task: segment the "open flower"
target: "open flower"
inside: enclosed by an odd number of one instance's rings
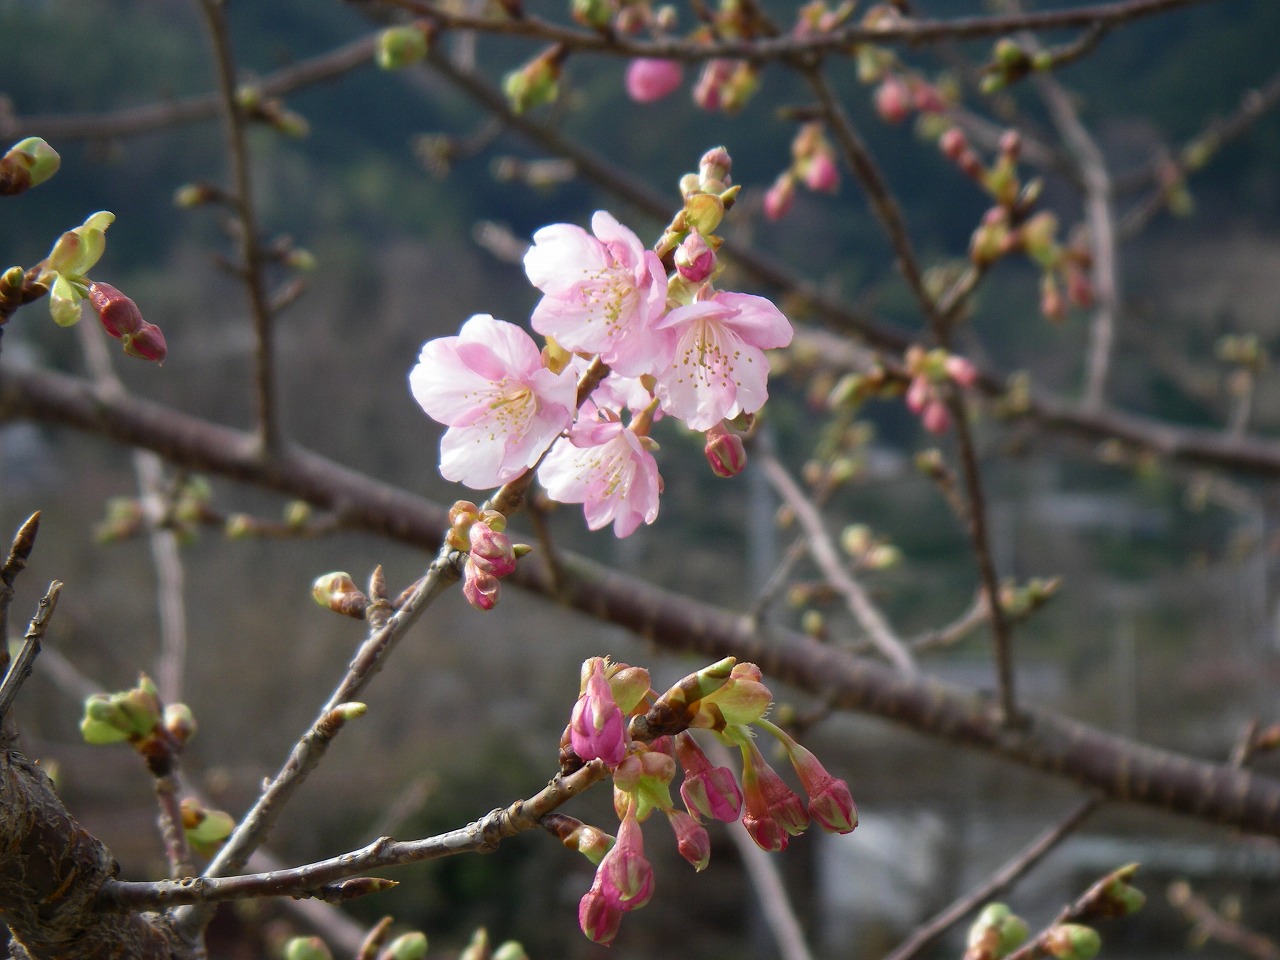
[[[692,430],[708,431],[722,420],[759,410],[767,398],[768,362],[763,350],[788,346],[794,333],[786,317],[766,298],[741,293],[719,292],[710,298],[672,309],[658,325],[659,329],[672,332],[676,337],[674,359],[657,374],[656,393],[666,413],[684,420]]]
[[[519,327],[483,314],[468,319],[457,336],[427,341],[409,377],[411,391],[428,416],[449,427],[442,440],[440,472],[445,478],[481,490],[511,481],[534,464],[552,442],[573,420],[577,386],[572,373],[554,373],[543,367],[539,350],[530,336]]]
[[[655,372],[670,359],[670,335],[657,330],[655,324],[665,309],[668,279],[656,254],[644,247],[635,234],[605,211],[597,211],[592,218],[593,235],[572,224],[554,224],[538,230],[523,261],[529,280],[545,294],[530,318],[535,331],[552,338],[566,350],[596,354],[615,371],[628,377]]]
[[[648,446],[649,441],[615,420],[579,420],[567,437],[554,445],[538,470],[538,477],[551,499],[564,503],[582,503],[588,527],[594,531],[612,522],[617,537],[629,536],[642,522],[651,523],[657,518],[661,485],[656,462]]]

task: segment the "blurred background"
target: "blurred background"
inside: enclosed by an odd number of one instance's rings
[[[515,134],[491,129],[478,106],[431,69],[390,74],[368,67],[286,98],[311,129],[303,139],[256,130],[251,142],[262,229],[314,253],[316,267],[276,328],[286,431],[299,445],[443,503],[465,495],[435,474],[438,432],[411,400],[404,379],[425,339],[452,333],[473,312],[523,322],[538,296],[502,250],[548,222],[582,223],[604,206],[652,243],[661,227],[578,178],[530,185],[517,175],[547,158]],[[1062,577],[1060,596],[1017,630],[1018,686],[1027,699],[1128,736],[1222,761],[1251,717],[1274,718],[1280,653],[1275,484],[1209,476],[994,425],[982,431],[998,569],[1011,577]],[[498,610],[483,616],[450,595],[418,625],[369,692],[370,714],[346,730],[272,838],[271,851],[289,864],[332,856],[389,832],[402,839],[454,828],[538,789],[552,773],[584,657],[608,653],[669,681],[700,664],[655,653],[631,636],[508,589]],[[137,496],[129,452],[78,434],[17,422],[0,424],[0,531],[42,509],[41,536],[13,613],[21,622],[50,578],[66,582],[48,654],[19,703],[24,748],[56,768],[60,792],[86,827],[109,844],[129,879],[163,875],[149,782],[134,754],[80,744],[78,703],[88,691],[127,688],[158,656],[156,578],[146,537],[106,543],[97,535],[114,499]],[[817,955],[835,960],[882,957],[915,925],[980,880],[1079,800],[1075,786],[861,717],[837,714],[809,730],[806,741],[853,788],[863,820],[853,837],[802,836],[778,860]],[[96,276],[127,291],[169,340],[164,368],[120,358],[116,370],[136,394],[240,429],[252,425],[252,331],[241,287],[215,261],[230,250],[216,209],[174,207],[180,186],[227,178],[222,128],[213,120],[142,135],[50,139],[64,159],[58,178],[0,210],[0,258],[29,266],[92,210],[117,213]],[[429,556],[365,536],[233,541],[211,528],[191,530],[182,547],[189,647],[183,695],[200,721],[184,773],[216,806],[242,813],[338,680],[363,632],[310,600],[312,580],[339,568],[361,580],[382,563],[394,593],[421,574]],[[1121,408],[1214,428],[1229,417],[1231,367],[1214,356],[1223,335],[1253,333],[1269,348],[1280,334],[1275,291],[1280,255],[1280,121],[1270,113],[1192,179],[1183,216],[1163,215],[1122,251],[1124,308],[1110,397]],[[678,203],[676,182],[708,147],[726,145],[744,194],[729,227],[832,292],[909,331],[919,322],[861,192],[849,181],[835,198],[803,195],[786,221],[765,222],[759,197],[788,162],[793,127],[777,110],[808,98],[782,71],[765,70],[761,92],[738,117],[704,113],[682,93],[647,108],[626,100],[620,61],[573,57],[555,122]],[[1193,136],[1275,72],[1280,4],[1227,0],[1124,26],[1061,75],[1120,180]],[[0,0],[0,119],[99,113],[176,100],[214,88],[209,46],[197,6],[149,0]],[[1095,817],[1006,898],[1036,928],[1105,871],[1138,859],[1148,910],[1104,930],[1106,957],[1189,956],[1189,924],[1164,899],[1165,886],[1182,878],[1265,934],[1280,936],[1280,848],[1187,820],[1114,805]],[[725,607],[746,609],[791,540],[759,475],[717,481],[700,458],[700,439],[660,426],[665,494],[659,521],[625,541],[585,533],[579,512],[566,507],[546,518],[557,544]],[[935,442],[897,402],[863,409],[863,444],[847,452],[857,474],[825,507],[833,530],[861,522],[902,552],[899,565],[867,575],[877,603],[907,638],[953,621],[973,603],[976,580],[964,533],[912,457]],[[602,956],[576,929],[576,903],[591,881],[588,863],[533,834],[487,855],[395,870],[400,888],[348,907],[364,926],[387,913],[430,934],[434,954],[460,948],[477,925],[523,942],[532,958]],[[712,866],[695,878],[656,822],[648,832],[658,892],[611,949],[622,960],[678,949],[696,956],[776,956],[733,843],[714,832]],[[899,198],[926,261],[962,259],[984,198],[910,128],[883,124],[848,64],[829,68]],[[996,269],[977,297],[967,343],[981,359],[1069,397],[1078,388],[1088,315],[1050,326],[1038,314],[1035,272],[1012,262]],[[355,5],[282,0],[227,5],[245,79],[294,65],[367,34],[381,22]],[[823,405],[837,374],[797,354],[772,385],[767,428],[780,457],[798,474],[823,444]],[[3,360],[83,372],[80,336],[54,326],[41,303],[22,309],[4,331]],[[276,904],[224,908],[222,957],[252,956],[305,922]],[[994,684],[986,634],[981,629],[923,664],[944,678],[984,689]],[[495,80],[537,51],[510,39],[449,37],[446,44]],[[279,519],[280,499],[210,477],[210,509]],[[1280,424],[1276,376],[1256,377],[1253,428],[1271,436]],[[1081,215],[1074,190],[1049,176],[1045,203],[1070,225]],[[939,17],[975,12],[978,3],[920,0],[916,9]],[[610,829],[607,795],[566,811]],[[781,708],[804,715],[819,707],[780,687]],[[948,48],[952,61],[987,56],[986,44]],[[1044,122],[1031,95],[1010,97],[1032,123]],[[832,637],[853,632],[835,605],[826,614]],[[794,625],[804,610],[777,604],[773,615]],[[926,50],[902,56],[940,69]],[[1237,955],[1210,943],[1198,956]],[[960,955],[954,938],[935,955]]]

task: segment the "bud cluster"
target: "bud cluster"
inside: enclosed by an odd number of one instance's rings
[[[769,220],[779,220],[789,212],[794,202],[797,183],[814,192],[833,193],[838,190],[840,177],[835,158],[835,152],[826,135],[822,123],[814,121],[803,124],[793,139],[791,147],[792,161],[788,169],[779,175],[764,197],[764,213]]]
[[[593,759],[603,762],[612,775],[615,811],[621,823],[616,838],[561,814],[546,819],[545,826],[598,867],[591,887],[580,902],[579,921],[584,933],[595,942],[608,943],[616,936],[623,914],[646,904],[654,887],[652,870],[645,856],[641,825],[657,809],[669,820],[680,854],[699,871],[710,861],[710,843],[703,818],[742,823],[751,838],[765,851],[780,851],[812,822],[831,832],[849,833],[857,826],[856,809],[846,783],[830,775],[814,756],[764,716],[774,702],[757,666],[727,658],[685,677],[660,696],[650,688],[647,670],[595,657],[583,664],[581,692],[560,745],[562,768],[568,772]],[[782,744],[808,798],[793,791],[768,763],[755,743],[753,729],[767,731]],[[691,733],[696,729],[707,730],[725,745],[737,748],[743,758],[740,777],[729,768],[713,765]],[[684,774],[679,789],[683,810],[674,804],[670,789],[678,771]]]
[[[1093,293],[1089,275],[1093,259],[1084,237],[1078,233],[1066,246],[1058,242],[1058,219],[1049,211],[1033,212],[1044,185],[1038,178],[1023,184],[1018,175],[1017,165],[1022,140],[1015,130],[1006,131],[1000,140],[997,156],[989,167],[983,164],[961,129],[953,127],[944,131],[938,141],[943,154],[994,199],[995,205],[988,209],[971,238],[969,256],[975,266],[985,269],[1004,257],[1019,252],[1024,253],[1041,269],[1041,313],[1056,323],[1066,317],[1066,303],[1085,308],[1092,303]],[[1060,284],[1066,287],[1066,299],[1062,294]]]
[[[517,558],[528,554],[532,548],[526,544],[513,544],[505,534],[506,518],[501,512],[489,509],[481,510],[473,501],[459,500],[449,510],[450,529],[446,535],[447,545],[465,554],[463,592],[469,603],[480,610],[490,610],[496,605],[500,590],[499,580],[515,571]]]
[[[908,349],[904,359],[907,374],[910,379],[906,394],[906,406],[919,417],[925,429],[932,433],[941,434],[950,429],[951,419],[944,392],[950,383],[963,388],[972,387],[978,378],[977,369],[965,358],[940,349],[927,351],[916,345]]]

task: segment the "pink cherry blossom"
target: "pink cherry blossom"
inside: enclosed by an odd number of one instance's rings
[[[449,427],[442,440],[440,471],[443,477],[479,490],[507,483],[533,465],[557,436],[573,421],[577,387],[572,373],[555,374],[543,367],[538,347],[524,329],[484,314],[469,318],[457,336],[428,340],[408,378],[413,396],[430,417]]]
[[[674,360],[656,374],[656,393],[665,412],[684,420],[691,429],[705,432],[724,419],[759,410],[767,398],[768,362],[763,351],[788,345],[792,337],[791,324],[768,299],[746,294],[721,292],[708,299],[672,309],[658,326],[676,335]]]
[[[665,307],[668,280],[657,255],[643,246],[635,234],[605,211],[597,211],[592,218],[593,235],[572,224],[554,224],[538,230],[523,261],[529,280],[545,294],[531,315],[531,324],[537,332],[555,339],[564,349],[599,355],[614,371],[630,377],[653,372],[670,359],[670,336],[654,328]]]
[[[656,58],[635,58],[629,63],[625,77],[626,90],[631,99],[640,103],[650,103],[666,97],[679,88],[683,79],[683,68],[678,61]]]
[[[617,537],[629,536],[642,522],[651,524],[657,517],[661,482],[653,455],[639,436],[616,420],[594,421],[580,420],[566,438],[557,442],[539,468],[538,477],[551,499],[564,503],[583,503],[587,526],[594,531],[612,522]]]

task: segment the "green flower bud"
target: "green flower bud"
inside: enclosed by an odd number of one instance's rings
[[[333,960],[332,954],[322,940],[317,937],[294,937],[286,944],[283,955],[285,960]]]
[[[194,734],[196,730],[196,721],[194,715],[189,706],[183,703],[174,703],[165,706],[163,717],[163,724],[168,733],[180,744],[185,744]]]
[[[368,603],[368,598],[355,584],[349,573],[339,571],[321,576],[313,583],[312,594],[317,603],[339,613],[357,619],[363,619]]]
[[[513,940],[509,940],[500,945],[492,954],[492,960],[528,960],[528,955],[520,942]]]
[[[80,728],[84,742],[94,745],[114,743],[127,739],[130,728],[129,721],[117,702],[109,694],[94,694],[85,701],[83,717]]]
[[[421,960],[426,956],[428,944],[427,935],[417,930],[400,936],[391,942],[381,956],[387,960]]]
[[[468,945],[459,955],[458,960],[490,960],[491,954],[487,929],[479,926],[475,931]]]
[[[424,30],[416,25],[391,27],[379,35],[376,60],[379,67],[385,70],[400,69],[417,63],[424,59],[428,51],[428,39]]]
[[[229,837],[235,827],[235,820],[225,811],[207,809],[191,798],[184,798],[180,805],[183,829],[189,844],[198,852],[205,855],[211,855]]]
[[[16,195],[41,184],[51,178],[60,167],[60,157],[48,143],[39,137],[29,137],[12,146],[0,159],[0,195]]]
[[[1060,924],[1047,931],[1042,940],[1043,948],[1052,956],[1060,960],[1092,960],[1100,950],[1101,940],[1097,932],[1086,926],[1075,924]]]

